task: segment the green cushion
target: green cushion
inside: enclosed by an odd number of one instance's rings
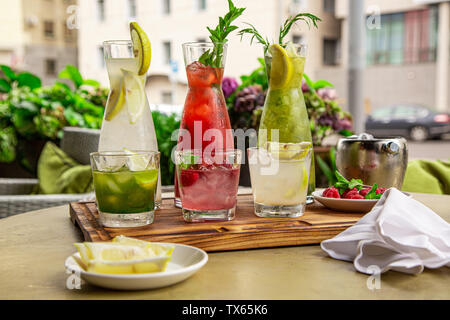
[[[402,190],[408,192],[428,193],[439,194],[450,194],[450,161],[442,161],[417,160],[409,162],[406,173]]]
[[[42,194],[77,194],[91,192],[93,189],[93,182],[91,168],[89,165],[82,165],[71,158],[63,151],[52,142],[48,142],[44,147],[39,159],[38,164],[37,173],[39,181],[39,187],[37,193]]]

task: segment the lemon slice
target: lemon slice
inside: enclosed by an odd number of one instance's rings
[[[139,25],[135,22],[131,22],[130,25],[131,40],[132,40],[134,52],[135,57],[137,57],[139,62],[139,69],[138,74],[142,75],[146,74],[150,66],[151,60],[151,44],[149,38]]]
[[[121,68],[123,75],[125,97],[129,118],[130,124],[135,124],[140,117],[143,113],[145,109],[146,103],[146,97],[144,89],[144,79],[136,74],[130,71]]]
[[[116,274],[151,273],[164,271],[171,257],[174,247],[155,244],[148,242],[126,238],[116,237],[113,242],[101,243],[74,243],[80,255],[81,261],[80,265],[89,272]]]
[[[292,143],[281,143],[271,142],[267,144],[266,148],[270,154],[276,158],[283,160],[297,160],[301,161],[311,152],[312,146],[312,142]]]
[[[306,167],[307,166],[303,166],[303,174],[302,172],[303,178],[302,185],[302,189],[306,189],[307,191],[308,185],[308,173]]]
[[[121,111],[125,103],[124,83],[123,79],[122,79],[118,88],[114,88],[112,89],[105,108],[105,120],[110,121]]]
[[[147,169],[150,159],[150,155],[146,154],[140,154],[129,150],[129,149],[125,148],[123,149],[126,154],[130,155],[131,156],[127,158],[127,162],[128,168],[132,171],[143,171]]]
[[[291,62],[290,58],[287,52],[284,48],[277,44],[270,45],[269,51],[272,56],[272,61],[270,75],[270,84],[273,89],[280,89],[287,86],[290,82],[292,78],[293,74],[293,66]]]

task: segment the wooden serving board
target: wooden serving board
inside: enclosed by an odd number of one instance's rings
[[[70,215],[72,220],[81,230],[86,241],[109,241],[116,236],[123,235],[149,241],[179,243],[195,246],[209,252],[302,245],[309,244],[318,244],[322,241],[331,238],[357,222],[364,215],[356,213],[339,213],[327,209],[317,202],[308,206],[304,216],[297,218],[261,218],[254,215],[253,199],[251,195],[239,195],[236,216],[233,221],[196,223],[185,223],[182,217],[181,210],[173,206],[173,199],[164,199],[160,210],[156,211],[153,224],[148,226],[135,228],[110,228],[102,227],[98,221],[98,211],[94,202],[78,202],[70,204]]]

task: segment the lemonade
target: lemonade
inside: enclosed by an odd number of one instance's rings
[[[126,170],[115,172],[103,172],[93,170],[93,176],[95,188],[95,192],[99,210],[104,213],[113,214],[136,213],[154,211],[154,203],[158,177],[158,170],[134,171]]]
[[[298,143],[307,141],[312,143],[312,138],[309,119],[301,86],[304,72],[305,62],[305,50],[304,46],[289,44],[284,48],[276,44],[271,46],[265,58],[267,71],[269,78],[269,87],[262,115],[258,138],[258,145],[263,148],[267,142],[273,141],[283,143]],[[311,171],[311,175],[309,183],[309,193],[315,190],[314,162],[312,162]],[[273,129],[278,130],[278,136],[274,135]]]
[[[252,189],[255,205],[255,214],[262,217],[277,217],[281,216],[292,217],[297,217],[303,214],[305,207],[307,195],[311,156],[311,145],[307,142],[298,144],[277,144],[277,147],[282,145],[282,148],[272,148],[272,144],[268,144],[267,148],[249,148],[249,161]]]
[[[106,105],[99,143],[99,151],[121,151],[125,149],[134,150],[157,151],[158,147],[151,111],[145,91],[146,74],[150,65],[151,53],[151,47],[148,38],[135,22],[130,24],[131,40],[104,41],[105,61],[110,83],[110,93]],[[159,206],[161,199],[161,184],[159,180],[157,193],[156,206]]]

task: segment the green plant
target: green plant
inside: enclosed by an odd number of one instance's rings
[[[171,157],[173,148],[176,146],[177,142],[176,140],[172,140],[172,135],[174,131],[180,129],[180,121],[179,117],[175,114],[167,115],[162,113],[158,111],[153,111],[152,115],[155,127],[159,150],[161,154],[161,173],[162,181],[161,181],[163,185],[173,185],[174,179],[175,167]]]
[[[57,81],[53,86],[41,87],[41,80],[37,77],[26,72],[17,74],[7,66],[0,66],[3,73],[0,86],[7,90],[0,100],[0,143],[1,147],[0,156],[0,162],[12,162],[18,157],[20,163],[25,164],[22,153],[17,150],[22,141],[47,140],[58,141],[62,136],[64,126],[74,126],[99,129],[101,125],[104,109],[104,105],[109,91],[100,87],[97,81],[83,79],[77,68],[69,65],[59,75],[61,79],[67,79],[72,82],[74,89],[65,83]],[[32,170],[28,164],[27,169]]]
[[[210,40],[214,43],[214,48],[205,52],[200,58],[199,62],[206,66],[210,66],[219,68],[222,67],[222,61],[221,61],[223,52],[224,44],[228,41],[227,38],[229,34],[239,27],[232,25],[232,22],[242,15],[246,8],[238,8],[233,4],[232,0],[228,0],[229,8],[229,12],[223,17],[219,17],[219,23],[215,29],[207,28],[210,34]]]
[[[310,28],[311,24],[317,28],[317,22],[321,21],[321,19],[311,14],[307,13],[300,13],[296,15],[289,17],[280,28],[278,42],[279,45],[284,47],[286,46],[285,37],[287,36],[291,29],[297,22],[302,21],[306,23]],[[241,35],[241,41],[244,35],[250,35],[250,43],[252,44],[254,40],[263,45],[266,53],[269,50],[270,42],[267,37],[265,39],[252,24],[246,23],[249,27],[239,31],[238,35]]]

